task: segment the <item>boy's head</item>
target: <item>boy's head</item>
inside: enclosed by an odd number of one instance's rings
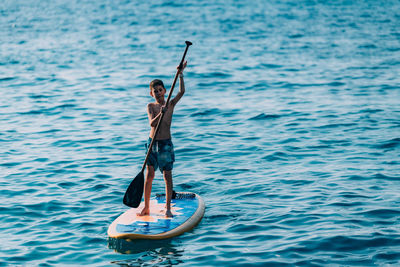
[[[150,95],[155,98],[159,95],[162,94],[163,97],[166,92],[166,90],[162,80],[156,79],[152,81],[151,80],[150,87]]]

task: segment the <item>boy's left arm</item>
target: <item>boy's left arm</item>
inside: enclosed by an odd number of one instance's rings
[[[183,71],[187,65],[187,62],[185,62],[180,70],[178,65],[179,75],[179,91],[178,93],[171,101],[172,106],[175,106],[180,99],[181,99],[185,92],[185,86],[184,82]]]
[[[185,87],[184,82],[183,75],[181,72],[179,75],[180,82],[179,91],[175,97],[171,100],[171,103],[174,107],[180,99],[181,99],[185,92]]]

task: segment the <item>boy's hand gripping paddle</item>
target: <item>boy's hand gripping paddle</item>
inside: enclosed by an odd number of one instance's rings
[[[130,207],[137,208],[141,201],[143,193],[144,187],[144,172],[146,165],[148,159],[154,142],[158,133],[159,129],[165,113],[163,111],[156,127],[154,135],[148,149],[144,163],[140,172],[132,181],[128,187],[125,193],[123,200],[124,204]],[[165,105],[167,107],[177,80],[179,72],[182,69],[184,60],[189,47],[192,43],[190,41],[186,41],[186,47],[175,76]]]

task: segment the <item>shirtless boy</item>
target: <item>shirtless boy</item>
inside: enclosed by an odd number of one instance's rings
[[[155,171],[158,167],[163,174],[166,186],[166,211],[165,215],[168,217],[172,217],[171,206],[171,201],[173,190],[172,174],[173,164],[175,160],[173,145],[171,139],[170,127],[171,125],[173,112],[175,106],[184,94],[185,90],[183,75],[183,71],[188,63],[186,61],[180,69],[178,65],[179,83],[179,91],[175,97],[170,101],[167,107],[165,106],[166,102],[165,98],[166,90],[162,81],[157,79],[152,81],[150,84],[150,94],[156,101],[147,105],[147,112],[151,129],[147,146],[148,147],[154,135],[156,127],[163,111],[165,114],[162,121],[147,163],[147,167],[146,178],[144,188],[144,195],[145,205],[139,216],[150,215],[150,196],[152,188],[152,183],[155,175]]]

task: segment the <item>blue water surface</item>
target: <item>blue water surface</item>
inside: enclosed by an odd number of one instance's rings
[[[0,202],[0,265],[44,266],[65,265],[109,266],[166,265],[197,266],[294,266],[349,266],[400,265],[400,1],[319,1],[308,0],[268,1],[254,0],[178,1],[6,0],[0,3]],[[127,241],[108,240],[106,232],[109,224],[127,208],[122,205],[122,197],[131,179],[139,172],[144,159],[144,147],[149,131],[145,105],[152,100],[147,84],[154,78],[163,79],[169,89],[185,45],[185,39],[194,42],[187,55],[188,66],[185,72],[186,93],[176,108],[172,129],[176,158],[174,169],[174,186],[177,191],[192,191],[202,196],[206,203],[205,217],[197,227],[181,236],[165,241]],[[164,192],[164,181],[158,172],[153,187],[154,194]]]

